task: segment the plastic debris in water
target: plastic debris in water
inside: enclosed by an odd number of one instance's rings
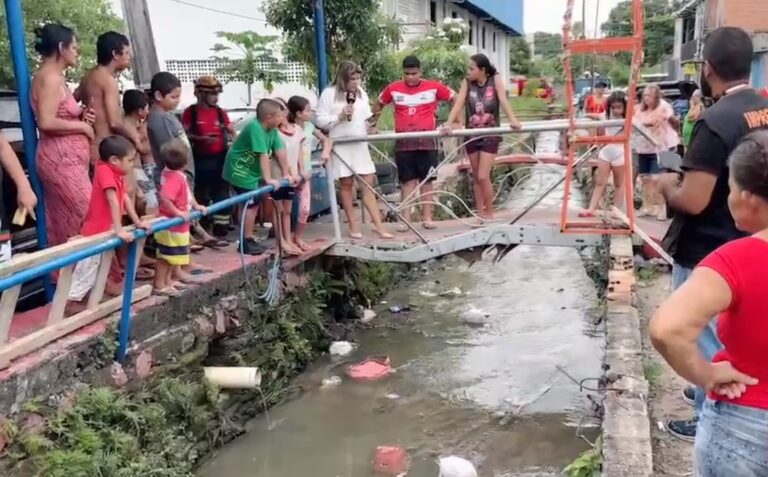
[[[433,292],[423,290],[419,292],[419,295],[426,298],[431,298],[436,297],[439,295]]]
[[[360,318],[360,322],[365,324],[370,322],[374,320],[377,316],[377,315],[373,310],[369,309],[364,309]]]
[[[384,396],[387,397],[385,398],[392,400],[396,400],[400,398],[400,397],[398,394],[394,393],[390,393]]]
[[[411,306],[407,305],[403,305],[405,306],[391,306],[389,307],[389,311],[394,314],[397,314],[405,312],[411,311]]]
[[[470,305],[468,310],[461,313],[461,318],[463,322],[469,325],[479,326],[483,326],[487,323],[489,316],[491,315],[475,307],[474,305]]]
[[[349,366],[346,371],[349,377],[358,380],[377,380],[387,376],[393,372],[390,362],[389,357],[385,357],[381,358],[369,358],[362,362]]]
[[[476,470],[473,464],[467,460],[456,456],[451,456],[444,458],[439,459],[439,469],[440,469],[438,477],[477,477],[478,475]]]
[[[333,342],[330,346],[329,350],[331,355],[336,356],[345,356],[349,354],[354,350],[354,346],[350,343],[346,341],[336,341],[338,342]]]
[[[342,383],[342,379],[338,376],[331,376],[331,377],[323,379],[321,387],[324,388],[334,387],[339,385]]]
[[[408,467],[408,456],[406,450],[400,447],[394,446],[378,446],[375,451],[372,465],[373,471],[377,474],[384,475],[397,476],[404,475]]]

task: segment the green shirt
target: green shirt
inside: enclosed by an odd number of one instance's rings
[[[690,111],[686,116],[682,126],[682,139],[683,145],[687,148],[690,144],[691,139],[694,126],[696,121],[691,118]]]
[[[235,140],[227,155],[222,177],[235,187],[251,190],[258,189],[263,176],[260,163],[260,157],[263,153],[271,156],[274,152],[285,148],[276,129],[265,131],[257,119],[252,119],[242,130]]]

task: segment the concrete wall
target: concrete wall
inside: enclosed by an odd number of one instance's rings
[[[710,9],[710,19],[716,19],[722,14],[722,21],[718,26],[735,26],[740,27],[750,32],[755,32],[768,31],[768,1],[752,0],[714,0]]]

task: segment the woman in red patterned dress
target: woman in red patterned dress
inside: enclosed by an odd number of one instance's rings
[[[37,149],[37,171],[43,187],[46,220],[49,246],[59,245],[79,233],[89,205],[91,186],[88,172],[90,152],[90,144],[94,137],[92,112],[82,110],[65,80],[64,71],[78,62],[78,46],[73,30],[61,25],[48,24],[36,31],[35,49],[42,57],[41,65],[33,80],[31,98],[37,121],[40,136]]]

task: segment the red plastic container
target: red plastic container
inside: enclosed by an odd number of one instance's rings
[[[373,464],[373,470],[376,474],[383,475],[396,476],[402,474],[407,470],[408,464],[407,452],[403,448],[395,446],[380,446],[375,449]]]

